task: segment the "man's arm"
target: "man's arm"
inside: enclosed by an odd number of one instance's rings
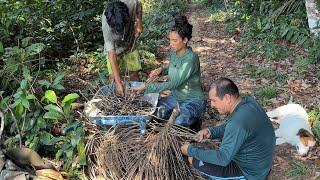
[[[242,128],[238,126],[234,125],[230,126],[227,126],[224,134],[222,142],[218,150],[208,149],[202,149],[192,146],[194,145],[189,145],[187,151],[189,156],[193,157],[204,162],[222,166],[227,166],[238,152],[240,148],[247,138],[247,132]]]
[[[219,126],[212,127],[208,127],[209,130],[211,134],[210,138],[212,139],[221,138],[223,137],[225,131],[226,123],[223,124]]]
[[[117,55],[115,51],[113,50],[109,51],[108,52],[108,57],[111,65],[112,73],[114,80],[115,81],[117,90],[119,94],[123,96],[124,94],[124,90],[121,82],[121,78],[120,71],[117,59]]]

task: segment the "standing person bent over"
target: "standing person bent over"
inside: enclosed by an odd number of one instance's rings
[[[137,50],[132,51],[134,48],[136,38],[142,33],[142,8],[141,3],[136,0],[123,0],[119,1],[113,1],[108,3],[102,15],[102,28],[104,40],[104,53],[108,55],[107,65],[109,76],[110,81],[115,82],[117,91],[120,95],[124,95],[124,88],[121,79],[120,71],[124,72],[128,69],[131,82],[132,81],[139,81],[138,71],[141,69],[141,65],[139,61],[139,55]]]

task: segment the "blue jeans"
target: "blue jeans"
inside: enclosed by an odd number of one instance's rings
[[[168,120],[174,108],[179,108],[180,112],[180,115],[176,118],[175,123],[176,124],[184,126],[196,131],[200,130],[202,123],[202,116],[204,115],[206,108],[206,102],[205,100],[193,99],[186,100],[182,103],[178,103],[175,98],[171,93],[169,96],[159,99],[158,106],[159,108],[156,114],[160,118]]]

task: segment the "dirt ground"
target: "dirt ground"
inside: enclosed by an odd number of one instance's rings
[[[246,73],[245,64],[249,62],[256,63],[264,63],[262,57],[246,57],[241,59],[237,55],[237,51],[240,44],[240,34],[231,34],[226,31],[226,24],[222,22],[211,23],[209,19],[210,13],[198,5],[190,5],[185,12],[185,13],[193,27],[193,36],[189,45],[198,53],[201,62],[203,86],[208,89],[210,82],[214,79],[222,76],[230,78],[239,86],[241,93],[250,95],[255,97],[257,89],[264,86],[267,86],[272,83],[269,79],[251,77]],[[274,160],[270,179],[278,180],[289,179],[320,179],[319,160],[317,155],[320,151],[319,145],[306,157],[298,157],[295,148],[287,144],[276,146],[276,155]],[[317,97],[311,98],[313,92],[320,92],[318,81],[311,77],[302,82],[308,88],[303,90],[298,88],[292,89],[293,84],[298,82],[288,80],[282,87],[284,91],[277,98],[270,100],[264,109],[269,110],[275,107],[282,105],[288,102],[291,95],[296,102],[313,107],[317,106]],[[203,126],[215,125],[221,123],[224,118],[216,115],[214,112],[210,112],[211,107],[207,106],[210,113],[206,114],[206,119]],[[310,96],[305,98],[305,96]]]

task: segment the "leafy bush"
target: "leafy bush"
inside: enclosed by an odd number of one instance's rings
[[[6,47],[12,46],[12,44],[16,44],[21,41],[24,37],[32,37],[48,46],[48,52],[51,56],[58,57],[65,57],[71,54],[73,50],[75,50],[79,43],[80,49],[91,49],[98,44],[96,42],[102,41],[101,22],[99,17],[103,10],[104,6],[104,1],[87,1],[83,0],[69,1],[64,1],[60,0],[56,1],[0,1],[1,22],[0,23],[1,28],[0,33],[0,40],[4,45]]]
[[[276,97],[277,93],[278,95],[279,89],[276,87],[271,86],[269,87],[265,87],[258,89],[257,94],[259,95],[261,104],[264,106],[266,105],[268,100],[272,98]]]
[[[140,45],[139,49],[141,49],[157,54],[157,50],[159,46],[168,43],[166,36],[168,31],[173,24],[174,17],[182,11],[187,4],[187,0],[165,0],[161,1],[147,0],[141,0],[144,6],[145,12],[143,15],[143,19],[144,31],[141,35],[140,40],[144,43]]]
[[[262,67],[251,65],[247,65],[246,68],[251,76],[256,77],[263,77],[267,79],[274,78],[278,81],[284,81],[287,77],[286,75],[280,72],[273,70],[269,67]]]
[[[308,57],[310,61],[310,63],[316,64],[320,64],[320,50],[319,52],[320,46],[320,36],[317,38],[313,39],[309,48],[309,57]]]
[[[308,113],[308,118],[309,120],[312,124],[312,130],[315,135],[319,138],[320,138],[320,111],[318,110],[313,110]]]
[[[298,57],[295,61],[293,67],[293,71],[296,76],[301,77],[308,69],[308,67],[310,63],[308,59],[300,57]]]
[[[310,170],[309,170],[307,166],[302,163],[298,162],[295,162],[293,166],[288,170],[288,174],[293,177],[295,178],[299,178],[306,177],[308,174]]]

